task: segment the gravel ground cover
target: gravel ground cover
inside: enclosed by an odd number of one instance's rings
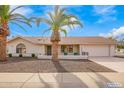
[[[65,72],[63,73],[68,72],[66,73],[71,72],[69,73],[74,72],[115,72],[115,71],[106,67],[96,63],[89,60],[60,60],[60,62],[51,62],[51,60],[39,60],[35,58],[7,58],[9,59],[5,62],[0,62],[0,72],[3,73],[1,72],[6,73],[4,72],[9,73],[9,72],[12,73],[39,73],[37,72],[44,73],[49,73],[62,72],[60,73]]]

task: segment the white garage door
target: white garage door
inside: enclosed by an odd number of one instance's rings
[[[107,45],[85,45],[83,48],[83,49],[85,52],[89,52],[89,56],[109,56],[109,46]]]

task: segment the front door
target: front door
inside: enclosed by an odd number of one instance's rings
[[[51,55],[51,47],[52,46],[48,45],[46,51],[47,49],[47,55]]]

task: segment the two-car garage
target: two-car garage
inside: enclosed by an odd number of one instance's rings
[[[82,49],[80,49],[84,52],[88,52],[89,54],[89,56],[113,56],[114,54],[113,50],[114,52],[114,46],[110,45],[82,45]]]

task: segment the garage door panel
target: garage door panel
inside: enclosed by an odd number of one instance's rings
[[[88,45],[90,46],[85,46],[83,50],[86,52],[89,52],[89,56],[109,56],[109,46],[107,45]]]

